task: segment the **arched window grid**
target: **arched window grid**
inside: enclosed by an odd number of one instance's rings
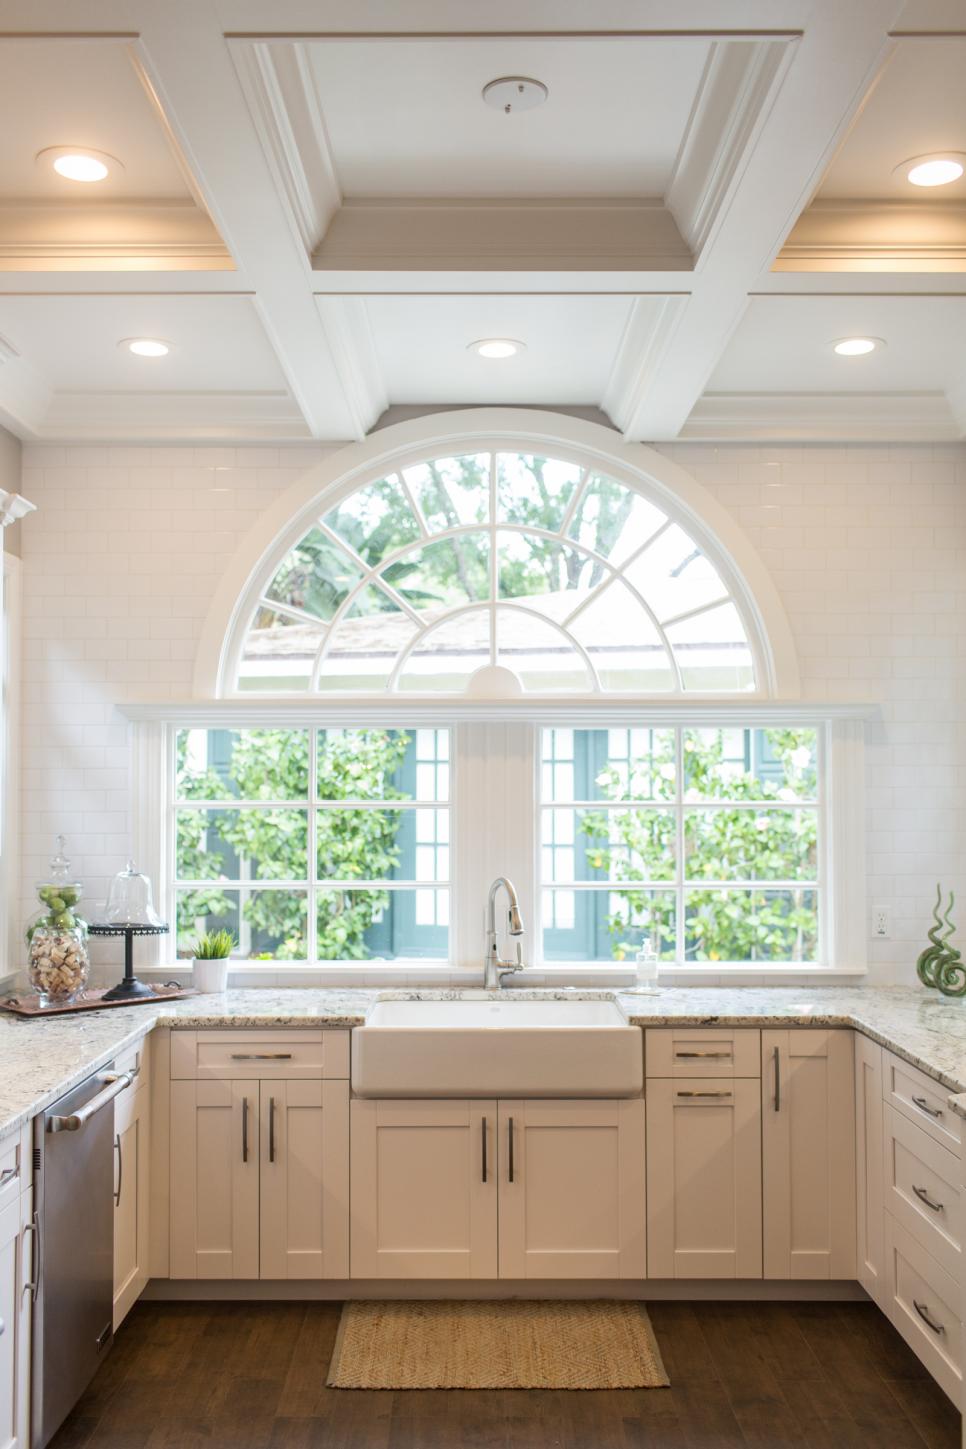
[[[227,681],[237,681],[246,635],[259,608],[318,630],[322,636],[305,693],[323,696],[322,671],[338,641],[340,627],[366,589],[377,589],[417,630],[400,649],[385,687],[358,691],[375,698],[397,695],[406,664],[424,641],[446,622],[487,609],[490,614],[490,664],[497,662],[497,611],[531,616],[563,637],[588,672],[588,693],[618,696],[625,691],[606,690],[587,648],[570,631],[573,623],[619,581],[628,590],[653,629],[671,679],[670,688],[658,691],[662,697],[691,693],[759,695],[765,675],[759,626],[745,588],[714,539],[706,537],[706,529],[658,488],[649,489],[645,480],[606,457],[590,461],[563,447],[539,449],[515,439],[504,447],[492,439],[464,439],[438,460],[489,454],[488,518],[486,522],[464,523],[440,529],[431,528],[406,470],[438,459],[417,448],[393,459],[391,466],[359,468],[301,511],[258,570],[258,588],[247,593],[229,658]],[[489,598],[449,606],[427,621],[383,575],[420,548],[476,535],[488,538]],[[498,541],[501,535],[533,538],[565,547],[600,571],[600,579],[560,621],[526,604],[527,596],[500,598]],[[726,605],[733,604],[742,623],[753,672],[751,687],[696,691],[685,684],[677,648],[667,632],[674,627]],[[685,531],[718,575],[722,588],[714,597],[662,620],[630,575],[633,565],[674,525]],[[327,622],[306,609],[269,597],[271,585],[285,559],[312,529],[341,551],[360,574]],[[579,476],[555,529],[500,519],[497,480],[500,454],[539,457],[579,468]],[[613,482],[633,492],[664,515],[663,520],[616,565],[601,552],[567,535],[595,478]],[[409,507],[418,535],[369,566],[350,543],[324,521],[356,493],[383,481],[396,486]],[[267,696],[271,690],[232,690],[246,697]],[[331,697],[346,697],[356,691],[338,689]],[[430,689],[425,692],[451,695],[458,691]]]

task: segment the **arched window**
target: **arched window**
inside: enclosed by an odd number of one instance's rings
[[[403,461],[361,482],[326,488],[297,540],[263,561],[239,622],[244,631],[233,650],[227,691],[247,695],[447,695],[468,694],[609,695],[739,694],[762,691],[762,640],[728,557],[645,480],[616,474],[567,450],[477,447]]]

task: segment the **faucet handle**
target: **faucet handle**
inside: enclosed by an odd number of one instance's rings
[[[517,937],[515,944],[515,951],[516,961],[515,970],[522,970],[524,966],[522,950],[522,941]]]

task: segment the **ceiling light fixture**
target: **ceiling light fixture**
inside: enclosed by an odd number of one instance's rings
[[[48,147],[37,154],[36,160],[38,164],[51,167],[61,178],[82,183],[94,183],[106,179],[111,172],[123,169],[122,163],[110,154],[84,147],[68,146]]]
[[[919,156],[905,160],[895,169],[893,174],[918,187],[928,188],[947,185],[960,179],[966,169],[966,155],[956,151]]]
[[[545,84],[533,78],[518,76],[509,76],[495,79],[485,85],[482,92],[482,97],[486,105],[507,115],[537,108],[547,100],[549,92]]]
[[[834,352],[840,356],[853,357],[866,355],[885,345],[882,339],[869,337],[849,337],[838,340],[832,344]]]
[[[489,359],[504,359],[509,358],[525,350],[525,344],[517,340],[506,338],[490,338],[479,340],[469,344],[469,350],[474,350],[482,357]]]
[[[171,351],[171,344],[160,339],[143,337],[123,339],[118,346],[139,357],[156,358],[165,356]]]

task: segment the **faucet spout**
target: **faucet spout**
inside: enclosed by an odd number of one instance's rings
[[[524,927],[515,886],[505,877],[501,876],[495,879],[490,888],[487,901],[485,950],[484,955],[484,989],[500,989],[504,975],[523,969],[521,940],[524,934]],[[507,923],[509,935],[516,938],[516,961],[512,962],[501,959],[499,952],[496,921],[496,896],[502,888],[507,898]]]

